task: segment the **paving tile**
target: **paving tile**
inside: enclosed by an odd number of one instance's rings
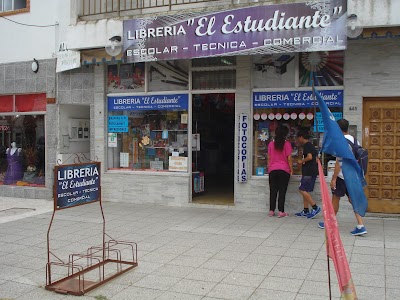
[[[352,253],[355,254],[373,255],[377,256],[381,256],[385,255],[385,250],[387,250],[388,249],[378,248],[365,247],[355,246],[353,249]],[[400,257],[400,254],[399,255]]]
[[[238,264],[234,271],[240,273],[253,274],[258,275],[262,275],[266,276],[270,273],[274,266],[273,264],[269,265],[264,264],[252,263],[243,262],[239,264]]]
[[[19,283],[11,281],[8,281],[0,285],[0,299],[12,299],[23,295],[26,294],[35,289],[35,286]]]
[[[398,266],[386,266],[386,276],[393,276],[400,277],[400,267]]]
[[[204,296],[218,283],[212,282],[210,282],[186,279],[183,279],[177,283],[172,287],[171,286],[170,291],[186,294],[200,295]]]
[[[182,255],[175,258],[175,259],[169,262],[169,264],[177,265],[182,266],[196,267],[196,268],[200,266],[208,260],[208,258],[204,257],[198,257]]]
[[[250,287],[238,286],[227,284],[220,283],[215,286],[206,296],[224,299],[235,299],[239,300],[248,299],[254,291],[254,289]]]
[[[168,292],[163,293],[161,296],[157,297],[157,300],[197,300],[204,299],[203,296],[193,295],[189,294],[185,294],[167,291]]]
[[[355,241],[354,246],[359,247],[363,247],[380,248],[384,248],[384,242],[382,241],[380,241],[366,240],[361,237]]]
[[[296,296],[295,300],[326,300],[327,298],[326,296],[316,295],[308,294],[304,294],[300,293]],[[340,300],[340,297],[332,297],[332,299],[336,300]]]
[[[308,273],[309,269],[281,266],[275,266],[268,275],[269,276],[280,277],[285,278],[300,279],[302,280],[306,278]]]
[[[311,259],[315,259],[318,255],[319,251],[307,249],[307,250],[302,249],[290,248],[284,253],[285,258],[286,257],[300,258]]]
[[[265,245],[261,245],[254,250],[253,253],[259,253],[267,255],[281,255],[282,257],[289,247],[277,247]]]
[[[364,274],[381,275],[385,275],[385,266],[383,265],[373,265],[373,267],[368,263],[370,262],[360,263],[356,263],[350,262],[349,266],[352,273]],[[399,266],[399,270],[400,272],[400,268]]]
[[[163,291],[146,288],[131,286],[121,292],[117,294],[112,297],[112,300],[151,300],[155,299],[163,294]]]
[[[372,299],[385,299],[385,289],[383,288],[372,287],[362,286],[356,285],[356,292],[359,299],[367,299],[365,300]],[[397,299],[399,298],[390,298],[386,297],[387,300]]]
[[[216,259],[212,258],[210,259],[202,265],[202,268],[217,270],[230,271],[232,271],[239,263],[239,262],[228,260],[220,259]]]
[[[249,299],[250,300],[291,300],[295,299],[296,295],[296,293],[276,290],[266,289],[260,289],[262,288],[255,290],[254,292]]]
[[[400,289],[388,288],[386,290],[386,298],[387,300],[394,299],[400,299]]]
[[[172,254],[157,252],[151,252],[141,257],[141,259],[139,260],[155,263],[159,263],[164,264],[169,262],[176,258],[179,255],[177,254]]]
[[[164,265],[164,264],[159,263],[155,263],[142,261],[138,261],[138,265],[135,269],[135,271],[143,273],[151,273],[153,272]]]
[[[166,264],[161,267],[153,272],[154,275],[168,276],[180,278],[185,278],[188,274],[192,273],[195,269],[194,267],[182,266],[173,265],[169,264]]]
[[[44,288],[38,287],[33,287],[35,288],[26,293],[14,299],[23,300],[44,300],[42,299],[53,300],[66,299],[67,297],[66,295],[60,294],[50,291],[45,290]]]
[[[132,285],[138,287],[147,288],[161,290],[167,290],[169,289],[180,280],[179,278],[175,277],[156,275],[151,274],[141,279]]]
[[[277,263],[278,266],[285,266],[289,267],[293,266],[297,266],[308,269],[311,268],[312,265],[315,260],[310,258],[305,258],[291,257],[287,257],[285,256],[281,258]]]
[[[386,286],[387,288],[396,289],[400,288],[400,277],[396,276],[386,276]]]
[[[185,277],[188,279],[198,280],[202,281],[219,282],[229,274],[229,271],[217,270],[207,269],[203,268],[199,268],[194,270],[194,271]]]
[[[228,250],[223,249],[212,257],[214,259],[219,259],[226,260],[235,261],[239,262],[245,260],[246,258],[249,254],[245,252],[228,251]]]
[[[299,293],[304,294],[310,293],[311,290],[313,295],[323,296],[329,298],[329,289],[328,282],[325,283],[327,284],[315,284],[315,282],[308,281],[304,281],[299,292]],[[339,286],[337,285],[331,285],[331,290],[332,296],[338,298],[340,297],[340,293]],[[369,299],[373,299],[371,298],[366,298]]]
[[[302,285],[304,280],[300,279],[285,278],[268,276],[265,280],[261,283],[260,288],[274,290],[278,290],[288,292],[292,292],[297,293],[300,289]]]
[[[271,265],[275,265],[281,258],[281,256],[257,253],[254,252],[250,254],[244,259],[244,262],[249,263],[254,263]]]
[[[261,283],[264,279],[265,277],[266,276],[262,275],[249,274],[245,273],[232,272],[224,278],[221,283],[238,285],[252,287],[257,288]]]
[[[351,257],[351,259],[349,261],[353,263],[367,263],[373,265],[383,265],[385,264],[385,260],[384,257],[380,256],[372,255],[356,254],[352,254]]]
[[[354,272],[352,272],[353,283],[354,282],[357,288],[358,285],[373,287],[380,287],[384,288],[385,286],[385,276],[383,275],[365,274]]]

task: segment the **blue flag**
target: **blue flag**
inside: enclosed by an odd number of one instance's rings
[[[314,88],[315,93],[323,120],[325,133],[324,134],[324,139],[321,151],[338,157],[342,158],[342,170],[346,186],[353,206],[353,210],[361,216],[365,216],[368,204],[363,188],[366,184],[363,173],[358,163],[355,158],[351,147],[344,136],[340,128],[325,102],[317,90]]]

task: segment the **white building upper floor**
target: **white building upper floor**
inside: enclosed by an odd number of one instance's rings
[[[60,43],[65,42],[68,48],[77,50],[86,49],[101,48],[106,45],[110,37],[123,34],[123,20],[143,17],[144,15],[171,14],[192,10],[222,10],[249,5],[262,5],[282,3],[305,2],[305,0],[260,1],[256,0],[199,0],[187,2],[183,0],[164,0],[160,1],[144,0],[140,1],[116,0],[2,0],[0,4],[0,40],[6,41],[0,49],[0,63],[7,63],[37,59],[47,59],[55,57]],[[400,0],[347,0],[347,14],[356,14],[363,28],[390,27],[400,26]]]

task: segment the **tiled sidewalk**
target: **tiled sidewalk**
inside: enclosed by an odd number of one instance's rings
[[[153,299],[205,300],[218,299],[295,299],[320,300],[329,298],[326,254],[324,240],[324,231],[317,227],[317,222],[321,221],[322,215],[313,220],[291,216],[286,218],[267,217],[267,212],[248,212],[231,209],[217,209],[203,208],[199,205],[191,207],[169,207],[115,203],[103,203],[107,224],[107,232],[114,238],[138,242],[138,267],[77,299],[136,299],[140,300]],[[349,232],[354,228],[354,219],[339,217],[340,229],[359,299],[400,299],[400,218],[365,218],[368,235],[361,237],[352,237]],[[45,291],[46,235],[52,213],[47,212],[37,215],[31,215],[21,219],[0,223],[0,298],[21,299],[61,299],[74,297]],[[58,255],[65,257],[70,253],[84,251],[88,245],[98,244],[101,230],[101,216],[97,203],[66,210],[58,211],[51,232],[51,248]],[[338,287],[335,273],[331,262],[332,298],[339,299]]]

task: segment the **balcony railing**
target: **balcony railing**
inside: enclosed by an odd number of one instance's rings
[[[79,17],[83,19],[90,17],[97,19],[102,18],[131,15],[137,15],[143,13],[160,12],[165,11],[178,10],[189,5],[196,7],[206,7],[210,5],[227,5],[235,3],[240,3],[240,0],[80,0]],[[244,1],[247,2],[259,2],[256,0]]]

